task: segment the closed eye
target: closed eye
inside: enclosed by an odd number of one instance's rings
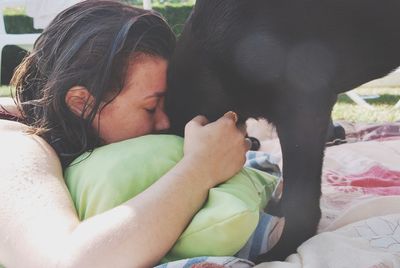
[[[145,109],[148,113],[153,114],[156,112],[156,108],[148,109],[147,108]]]

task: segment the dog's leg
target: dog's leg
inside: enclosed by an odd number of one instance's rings
[[[266,254],[259,257],[258,261],[283,260],[290,254],[295,252],[297,247],[303,242],[315,234],[320,219],[321,213],[319,205],[319,201],[321,193],[320,182],[321,184],[321,171],[326,134],[330,119],[330,115],[332,107],[336,98],[334,95],[328,97],[326,90],[324,94],[315,94],[311,96],[292,96],[291,100],[296,100],[296,103],[280,103],[285,110],[279,112],[283,116],[278,118],[275,122],[282,147],[283,161],[283,192],[279,206],[285,219],[285,226],[281,237],[279,241],[271,251]]]

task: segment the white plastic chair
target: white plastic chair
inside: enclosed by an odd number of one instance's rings
[[[1,74],[2,52],[4,47],[8,45],[16,45],[28,51],[32,49],[35,41],[39,36],[39,33],[25,34],[11,34],[7,33],[5,27],[3,9],[7,7],[17,7],[26,5],[26,1],[22,0],[0,0],[0,78]]]
[[[346,92],[346,95],[357,104],[365,108],[372,110],[374,109],[374,107],[364,100],[360,95],[355,92],[355,90],[351,90],[351,91]],[[395,75],[399,76],[400,74],[400,66],[398,69],[394,71],[391,75]],[[400,100],[392,107],[395,109],[400,109]],[[400,83],[399,85],[395,84],[393,85],[398,86],[400,86]]]
[[[359,95],[354,91],[356,90],[352,90],[347,92],[346,91],[346,95],[357,104],[361,106],[370,110],[372,110],[375,108],[367,102]]]

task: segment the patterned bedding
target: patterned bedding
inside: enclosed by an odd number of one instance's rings
[[[400,123],[375,125],[354,125],[342,123],[346,130],[348,143],[327,148],[325,155],[322,180],[322,192],[321,207],[323,215],[320,225],[320,230],[323,230],[346,210],[368,200],[385,196],[400,196]]]
[[[400,122],[396,123],[380,124],[353,124],[346,122],[338,122],[345,128],[346,134],[346,143],[340,145],[328,147],[325,152],[324,163],[322,175],[322,190],[321,207],[323,214],[319,228],[321,232],[345,210],[361,202],[378,197],[396,195],[400,196]],[[272,158],[281,163],[281,153],[279,143],[274,129],[262,122],[251,121],[249,124],[249,133],[262,139],[262,143],[261,150],[270,153]]]
[[[328,147],[325,154],[322,178],[322,191],[321,204],[322,216],[317,235],[302,244],[298,249],[297,253],[290,256],[285,262],[265,263],[256,266],[258,267],[279,268],[298,268],[342,267],[379,268],[400,267],[400,123],[368,125],[364,124],[351,124],[344,122],[340,122],[345,129],[347,143],[336,146]],[[269,139],[266,145],[278,155],[280,154],[278,146]]]

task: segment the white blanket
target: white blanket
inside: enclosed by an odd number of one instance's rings
[[[371,268],[373,267],[392,268],[400,267],[400,196],[392,196],[388,197],[380,197],[369,200],[349,209],[335,221],[330,226],[331,231],[325,231],[315,236],[302,244],[298,249],[296,254],[292,254],[285,262],[279,262],[263,263],[255,266],[259,268],[320,268],[324,267],[341,268]]]

